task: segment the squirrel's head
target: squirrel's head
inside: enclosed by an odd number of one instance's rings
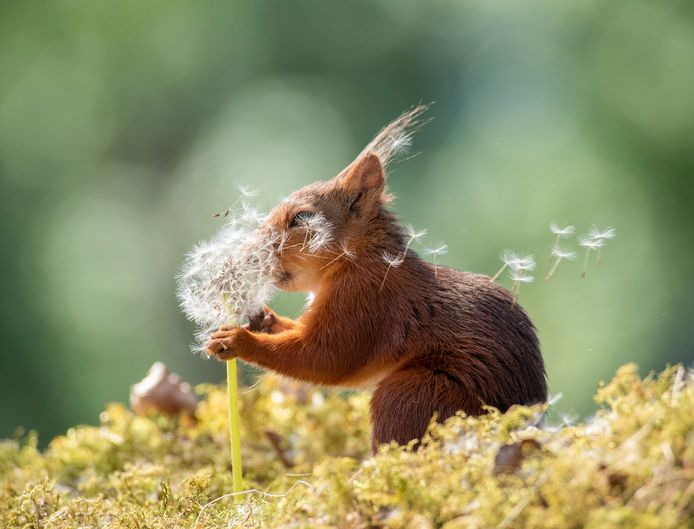
[[[362,245],[371,224],[380,214],[383,205],[390,199],[385,190],[384,169],[376,153],[366,153],[330,181],[311,184],[293,193],[270,212],[266,220],[266,225],[275,235],[277,254],[282,270],[277,286],[285,290],[316,291],[322,278],[332,265],[343,259],[353,259]]]
[[[394,157],[409,146],[412,135],[422,123],[418,118],[428,107],[420,105],[402,115],[382,130],[352,163],[331,180],[311,184],[293,193],[270,212],[265,222],[265,228],[272,231],[281,270],[276,285],[284,290],[315,291],[319,289],[322,279],[335,266],[345,260],[357,262],[360,254],[384,230],[379,230],[379,224],[385,220],[383,206],[393,198],[386,192],[386,167]]]

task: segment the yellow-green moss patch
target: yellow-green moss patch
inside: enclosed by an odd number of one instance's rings
[[[328,528],[406,527],[458,529],[498,527],[577,528],[667,528],[694,527],[694,385],[684,369],[675,366],[658,375],[639,379],[635,365],[623,366],[611,382],[599,388],[596,399],[601,409],[588,422],[557,428],[536,426],[543,409],[516,407],[504,415],[493,411],[483,417],[455,417],[443,425],[434,425],[419,451],[385,445],[376,457],[370,457],[368,395],[342,396],[286,384],[271,375],[242,395],[243,449],[247,488],[255,490],[235,500],[227,495],[231,490],[224,391],[218,387],[205,387],[196,420],[137,417],[120,405],[111,405],[102,413],[100,426],[80,426],[53,440],[44,452],[38,451],[35,436],[0,442],[0,527],[53,528],[94,527],[122,528],[237,527]]]

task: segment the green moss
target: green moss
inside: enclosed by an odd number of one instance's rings
[[[232,489],[228,453],[225,391],[207,386],[195,421],[137,417],[121,405],[113,404],[102,413],[99,426],[80,426],[53,440],[43,453],[38,451],[35,435],[0,442],[0,527],[51,528],[86,527],[139,528],[204,527],[367,528],[441,527],[448,529],[499,527],[586,528],[657,528],[694,527],[694,384],[683,368],[673,367],[656,376],[639,379],[635,365],[622,366],[612,382],[599,388],[596,399],[601,408],[588,422],[560,428],[534,427],[544,409],[516,407],[503,415],[493,410],[484,417],[455,417],[443,425],[434,424],[418,452],[394,446],[383,446],[377,456],[370,457],[368,395],[342,396],[288,385],[269,375],[256,388],[242,393],[243,447],[247,489],[256,489],[236,501],[227,495]]]

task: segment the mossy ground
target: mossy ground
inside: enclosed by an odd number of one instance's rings
[[[231,489],[224,390],[207,386],[195,420],[138,417],[116,403],[102,413],[100,426],[80,426],[53,440],[45,451],[38,451],[35,436],[0,442],[0,527],[53,528],[83,527],[154,528],[290,527],[294,528],[441,527],[448,529],[501,527],[583,528],[665,528],[694,527],[694,385],[684,369],[675,367],[641,380],[634,365],[621,367],[613,381],[599,388],[596,399],[601,409],[588,422],[559,428],[533,426],[543,410],[517,407],[502,415],[493,411],[484,417],[455,417],[442,426],[435,425],[419,451],[384,446],[376,457],[370,457],[368,395],[343,396],[289,386],[270,375],[242,397],[244,476],[250,492],[236,499],[226,495]]]

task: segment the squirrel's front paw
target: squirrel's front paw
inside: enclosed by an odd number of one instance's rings
[[[249,334],[248,330],[236,327],[229,329],[222,328],[222,330],[212,333],[205,344],[205,351],[209,356],[213,356],[220,360],[229,360],[239,355],[236,352],[244,335]]]
[[[278,318],[269,307],[265,307],[262,311],[258,313],[255,317],[251,318],[247,327],[250,331],[262,333],[273,334],[284,331],[284,328],[280,323]]]
[[[260,311],[253,317],[249,319],[249,323],[245,327],[253,332],[266,333],[271,333],[272,327],[275,321],[275,316],[271,309],[266,307],[261,311]]]

